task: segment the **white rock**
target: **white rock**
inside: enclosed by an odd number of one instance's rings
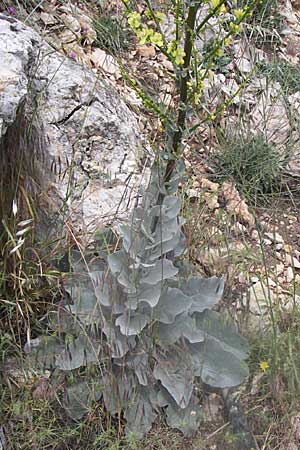
[[[269,239],[264,238],[263,241],[265,245],[271,245],[272,243],[273,242]]]
[[[7,128],[14,124],[18,110],[25,100],[25,105],[22,112],[30,124],[33,116],[32,129],[36,131],[36,150],[29,146],[24,155],[30,162],[34,158],[39,167],[42,191],[47,193],[44,206],[55,223],[59,218],[61,205],[64,209],[64,219],[71,223],[73,229],[82,232],[84,236],[107,223],[126,216],[135,203],[141,185],[148,181],[139,160],[150,155],[148,143],[141,135],[135,117],[112,86],[102,80],[89,69],[54,51],[35,31],[13,18],[0,14],[0,60],[6,63],[0,65],[0,120],[2,135],[11,131]],[[101,167],[97,177],[95,171],[89,173],[89,167]],[[44,142],[44,151],[39,156],[40,142]],[[31,110],[32,105],[38,105],[32,117]],[[7,153],[6,164],[12,164]]]
[[[294,278],[294,272],[292,268],[293,267],[288,267],[286,273],[286,280],[289,284]]]
[[[294,257],[293,258],[290,254],[286,254],[286,262],[296,269],[300,269],[300,263],[298,259]]]
[[[283,244],[284,242],[284,240],[282,236],[277,232],[273,233],[265,233],[265,234],[271,241],[279,244]]]

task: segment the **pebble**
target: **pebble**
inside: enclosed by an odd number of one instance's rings
[[[269,239],[266,239],[266,238],[262,241],[266,244],[264,245],[271,245],[272,243],[273,242]]]
[[[294,257],[293,258],[290,254],[286,254],[286,262],[296,269],[300,269],[300,263],[298,259]]]
[[[286,273],[286,279],[289,284],[294,278],[294,272],[292,268],[293,267],[288,267]]]
[[[277,232],[273,233],[269,232],[271,233],[265,233],[267,237],[268,238],[273,242],[280,243],[278,244],[283,244],[284,242],[284,240],[282,236],[278,233]]]

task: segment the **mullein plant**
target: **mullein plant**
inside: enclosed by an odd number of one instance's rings
[[[199,398],[199,386],[204,383],[215,388],[230,388],[241,384],[249,372],[246,363],[248,352],[247,343],[225,319],[213,309],[222,297],[224,282],[222,277],[205,278],[187,275],[184,263],[185,239],[182,230],[184,219],[180,217],[181,201],[177,187],[184,179],[184,165],[182,159],[182,142],[186,128],[187,109],[190,104],[200,102],[204,79],[213,67],[214,55],[218,55],[234,33],[239,31],[242,23],[249,15],[254,3],[241,10],[234,10],[222,41],[217,38],[211,54],[212,65],[201,71],[201,62],[195,51],[195,39],[204,29],[210,17],[227,13],[223,2],[211,1],[208,17],[198,24],[196,15],[203,2],[172,0],[175,22],[174,39],[168,43],[161,31],[161,23],[164,19],[164,12],[156,11],[147,0],[147,14],[142,18],[140,12],[132,9],[130,1],[124,1],[129,24],[141,42],[154,45],[173,62],[178,81],[178,98],[177,119],[172,122],[168,116],[163,116],[168,138],[164,153],[156,156],[152,167],[149,185],[142,194],[142,203],[133,210],[130,220],[119,228],[121,243],[116,251],[107,255],[104,262],[75,251],[70,259],[72,271],[64,277],[65,302],[48,316],[55,333],[27,343],[25,348],[36,361],[46,367],[72,374],[72,383],[67,387],[64,401],[66,409],[72,418],[79,420],[88,410],[92,401],[102,399],[109,413],[125,422],[126,432],[141,437],[150,430],[159,413],[165,415],[168,425],[190,435],[197,430],[203,416]],[[95,374],[83,378],[82,367],[99,366]],[[211,117],[219,112],[209,112]]]

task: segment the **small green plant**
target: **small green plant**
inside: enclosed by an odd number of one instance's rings
[[[292,94],[300,90],[300,65],[294,65],[286,61],[281,60],[277,58],[273,58],[269,63],[262,63],[258,65],[259,71],[264,75],[271,81],[279,82],[281,86],[283,92],[287,94]]]
[[[207,280],[193,275],[187,279],[167,256],[171,253],[177,258],[184,251],[184,237],[181,230],[183,220],[178,216],[181,208],[180,199],[173,195],[180,180],[180,171],[175,171],[167,184],[160,184],[165,170],[164,166],[153,167],[151,181],[142,206],[134,210],[131,223],[120,228],[123,244],[121,249],[109,255],[107,261],[109,270],[101,271],[96,261],[85,272],[83,263],[79,261],[74,265],[74,276],[69,276],[65,288],[72,300],[72,305],[64,307],[64,313],[76,319],[69,328],[66,321],[60,331],[66,333],[65,340],[58,336],[43,339],[36,349],[37,356],[43,363],[65,371],[71,371],[98,361],[102,366],[103,376],[98,380],[75,383],[68,388],[68,400],[66,407],[72,417],[79,419],[87,410],[89,404],[103,395],[105,406],[113,416],[122,410],[126,419],[126,431],[141,437],[150,429],[159,411],[165,411],[167,423],[187,435],[197,430],[202,414],[194,390],[196,379],[215,387],[224,388],[239,385],[248,373],[244,360],[247,356],[247,342],[236,333],[234,328],[211,309],[220,300],[223,290],[223,279],[214,277]],[[162,192],[164,197],[162,203],[157,202]]]
[[[110,54],[114,55],[118,55],[128,49],[130,42],[130,32],[125,24],[117,17],[110,16],[106,14],[102,14],[94,20],[94,27],[97,34],[96,45]]]
[[[283,158],[278,152],[274,144],[268,143],[263,135],[244,137],[243,136],[227,140],[222,137],[219,140],[219,149],[211,156],[211,161],[216,171],[217,176],[221,179],[229,179],[235,182],[240,191],[244,194],[247,199],[253,202],[259,199],[262,200],[268,195],[280,191],[281,185],[281,179],[280,175],[284,162]]]
[[[257,47],[273,47],[281,43],[280,33],[283,28],[284,21],[280,13],[279,5],[277,0],[263,0],[257,3],[252,15],[248,20],[247,26],[245,28],[245,32],[250,39],[253,40]],[[242,7],[249,2],[242,0],[237,3]]]

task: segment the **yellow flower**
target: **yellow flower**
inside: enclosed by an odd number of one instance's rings
[[[176,51],[177,47],[177,43],[176,40],[172,40],[168,45],[167,51],[169,51],[167,52],[173,55],[174,51]]]
[[[195,92],[194,95],[194,101],[195,105],[198,105],[200,101],[201,95],[201,93],[199,92]]]
[[[234,9],[233,12],[234,15],[238,21],[242,20],[244,16],[244,12],[245,14],[244,10],[240,9]]]
[[[236,24],[232,22],[231,21],[229,25],[231,30],[234,33],[238,33],[242,30],[241,29],[240,25]]]
[[[211,0],[211,4],[213,9],[217,8],[220,5],[220,6],[218,10],[216,11],[219,13],[226,13],[226,8],[224,4],[221,5],[219,4],[221,4],[221,0]]]
[[[264,372],[266,372],[266,371],[269,367],[269,365],[267,361],[260,361],[259,365],[260,369]]]
[[[225,46],[230,44],[231,40],[231,38],[229,37],[224,39],[224,44]]]
[[[176,40],[172,40],[169,44],[167,50],[175,59],[176,64],[181,65],[184,63],[184,59],[185,53],[183,49],[183,48],[178,46],[178,42]]]
[[[161,34],[157,32],[154,32],[150,37],[150,42],[155,45],[159,47],[162,47],[163,45],[163,39]]]
[[[157,18],[158,22],[163,23],[166,17],[165,13],[161,12],[160,13],[159,11],[155,13],[155,17]]]
[[[181,65],[185,64],[184,63],[184,56],[186,55],[182,47],[177,47],[176,51],[173,52],[173,57],[174,55],[176,64]]]
[[[141,14],[138,12],[133,12],[128,15],[128,19],[127,19],[130,26],[135,30],[139,28],[141,24],[140,22],[141,20]]]
[[[222,48],[218,48],[217,50],[216,48],[215,55],[219,57],[223,55],[223,51]]]
[[[154,32],[151,28],[144,28],[141,30],[136,30],[136,34],[139,39],[139,44],[142,45],[151,40],[151,36],[155,33]]]

